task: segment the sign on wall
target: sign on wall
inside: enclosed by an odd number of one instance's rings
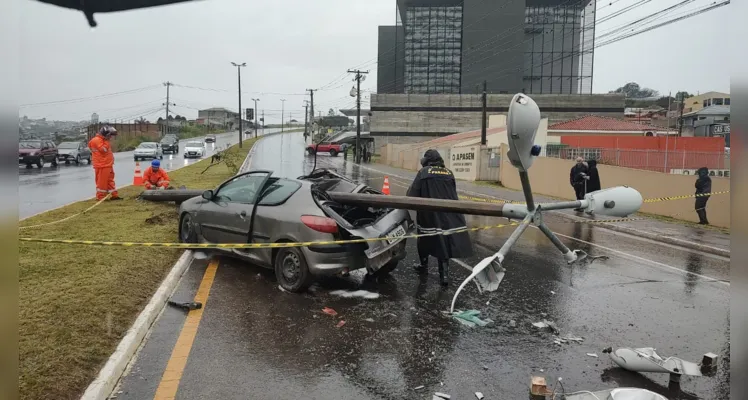
[[[730,169],[709,169],[709,176],[724,177],[730,177]],[[671,174],[694,175],[694,176],[698,175],[697,169],[671,169]]]
[[[477,147],[467,147],[465,148],[453,148],[451,152],[450,163],[450,167],[456,178],[461,179],[472,180],[476,180],[477,156]]]

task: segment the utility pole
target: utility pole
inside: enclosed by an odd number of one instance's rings
[[[306,90],[310,92],[310,98],[311,102],[310,109],[310,128],[311,134],[312,140],[313,142],[313,136],[314,116],[314,92],[318,90],[316,89],[308,89]]]
[[[482,115],[481,136],[481,145],[484,146],[487,144],[487,82],[485,79],[483,83],[482,102]]]
[[[239,145],[241,149],[243,142],[242,114],[241,95],[241,67],[246,67],[246,63],[237,64],[239,63],[230,62],[233,66],[237,67],[238,77],[238,115],[239,141]]]
[[[281,99],[282,104],[282,108],[281,125],[281,132],[285,131],[284,130],[284,107],[286,99]]]
[[[169,132],[169,125],[168,118],[169,114],[170,98],[170,87],[174,84],[168,81],[163,84],[167,87],[166,104],[165,102],[166,110],[165,121],[164,135],[168,134]]]
[[[255,138],[257,138],[257,125],[259,121],[259,116],[257,108],[257,102],[261,100],[253,98],[252,99],[254,102],[254,116],[253,114],[254,120],[254,128]]]
[[[263,125],[263,133],[264,135],[265,124],[264,113],[264,109],[262,112],[262,116],[261,121]]]
[[[679,127],[678,136],[680,137],[682,136],[683,122],[684,101],[685,93],[681,91],[680,110],[679,123]]]
[[[368,71],[363,71],[356,69],[358,70],[348,70],[347,72],[356,74],[354,79],[357,84],[355,89],[355,93],[351,93],[351,96],[356,96],[357,112],[357,117],[356,140],[356,158],[355,162],[360,164],[362,152],[360,146],[360,140],[361,128],[360,124],[361,104],[361,95],[360,86],[362,79],[365,79],[364,74],[368,74]]]
[[[304,135],[305,143],[307,137],[309,133],[308,134],[309,105],[309,101],[305,100],[304,99],[305,107],[305,116],[304,131]]]

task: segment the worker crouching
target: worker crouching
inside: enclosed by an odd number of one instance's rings
[[[89,141],[88,146],[92,153],[91,157],[95,174],[96,196],[97,200],[104,200],[108,194],[111,200],[121,200],[116,189],[113,166],[114,162],[114,157],[112,147],[110,140],[112,136],[117,136],[117,131],[113,127],[105,126]]]
[[[156,189],[164,189],[168,188],[170,184],[168,175],[165,170],[160,167],[160,160],[154,160],[151,162],[151,166],[146,169],[143,176],[144,185],[147,190]]]

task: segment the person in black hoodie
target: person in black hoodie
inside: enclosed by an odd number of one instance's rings
[[[707,202],[710,196],[711,190],[711,179],[709,176],[709,172],[707,167],[702,167],[697,170],[698,177],[695,183],[696,192],[695,193],[697,196],[695,200],[695,209],[699,217],[699,224],[708,225],[709,223],[707,219],[706,208]]]
[[[588,166],[587,170],[587,174],[586,193],[590,193],[596,191],[601,190],[601,184],[599,174],[597,167],[597,160],[590,160],[586,162]]]
[[[470,236],[466,231],[447,235],[436,235],[417,238],[417,246],[420,263],[415,269],[420,272],[427,272],[429,255],[437,259],[441,286],[447,286],[449,281],[449,259],[454,258],[463,258],[471,256],[473,252]],[[431,149],[425,152],[424,156],[420,161],[422,168],[418,173],[408,191],[407,196],[414,197],[458,200],[455,178],[451,170],[445,167],[444,161],[437,150]],[[466,228],[466,221],[464,215],[456,213],[423,211],[417,211],[417,221],[418,234],[438,233],[449,230]]]
[[[570,173],[570,183],[573,188],[575,192],[576,199],[580,200],[584,199],[585,193],[585,178],[587,175],[587,168],[582,157],[578,157],[576,160],[576,164],[571,168]],[[575,211],[581,211],[581,209],[575,209]]]

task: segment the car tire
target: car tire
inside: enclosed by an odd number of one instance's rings
[[[399,261],[390,261],[390,262],[384,265],[378,270],[371,274],[374,277],[381,277],[389,275],[392,272],[398,267],[399,263]]]
[[[37,167],[41,169],[42,167],[43,169],[44,163],[43,159],[41,156],[38,161],[36,163]]]
[[[57,167],[58,165],[57,157],[54,157],[51,162],[51,166],[53,167]]]
[[[336,150],[332,149],[331,149],[329,153],[331,157],[336,157],[338,154]]]
[[[192,220],[192,216],[188,213],[183,213],[180,219],[179,228],[179,239],[181,243],[197,243],[197,237]]]
[[[281,288],[290,292],[298,293],[307,289],[313,283],[314,278],[309,269],[303,254],[299,248],[288,247],[290,248],[281,248],[277,253],[274,260],[274,268],[276,278]]]
[[[66,165],[69,165],[70,163],[70,161],[66,159],[65,162]]]
[[[163,159],[163,154],[158,157],[159,159]]]
[[[87,164],[90,165],[92,163],[92,159],[90,156],[87,160]]]
[[[138,157],[134,157],[134,161],[137,162],[139,161],[139,158]]]
[[[26,164],[26,168],[29,169],[30,169],[34,166],[31,164]]]
[[[81,163],[81,159],[79,155],[77,155],[75,161],[76,165],[80,165]]]
[[[310,156],[313,155],[314,155],[315,151],[314,149],[310,148],[309,149],[308,147],[307,152]]]

